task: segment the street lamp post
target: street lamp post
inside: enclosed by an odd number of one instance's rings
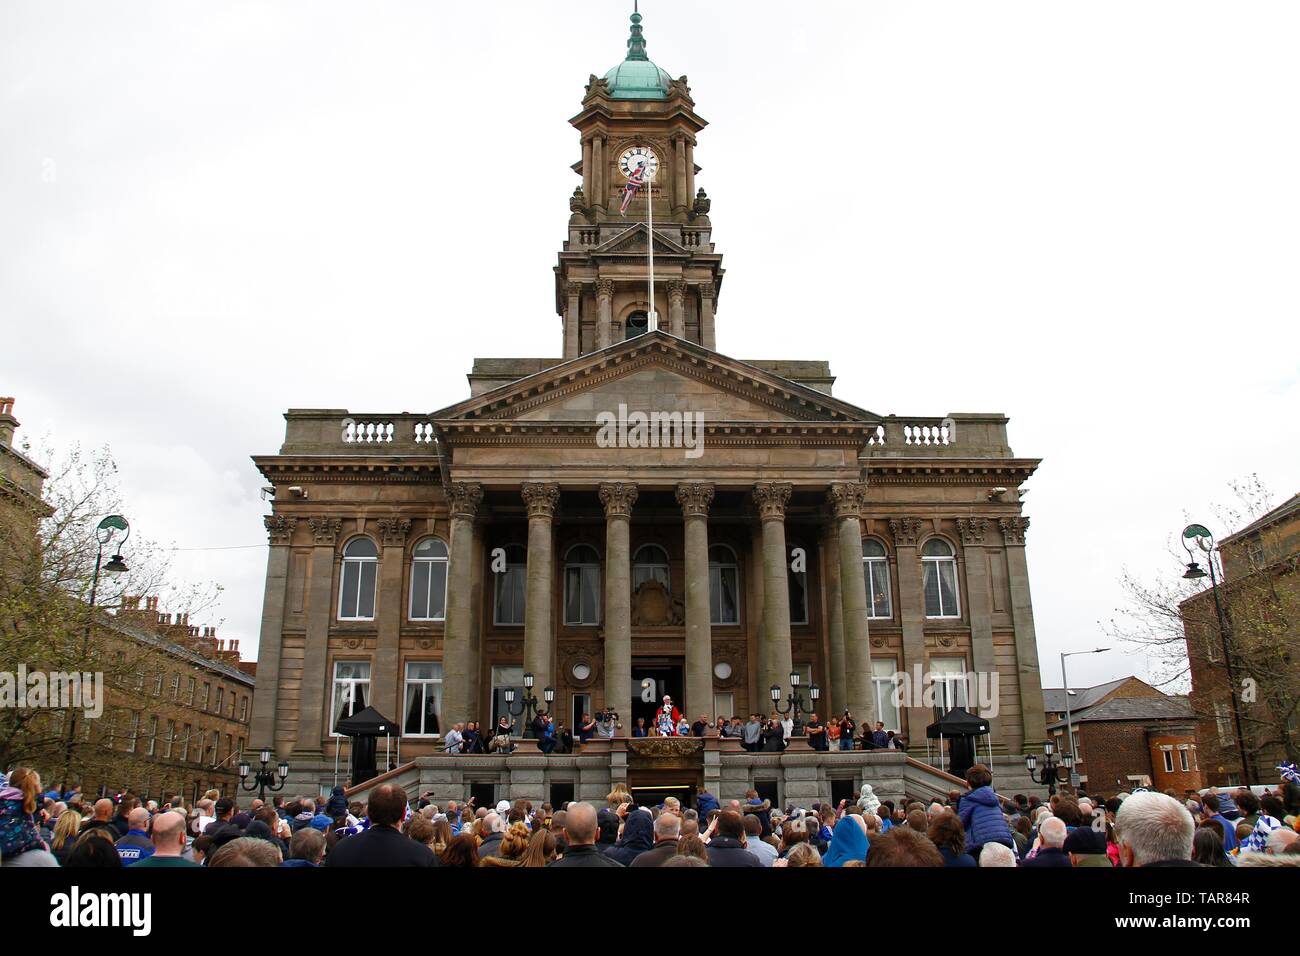
[[[1064,767],[1069,773],[1074,765],[1074,755],[1068,752],[1060,754],[1058,765],[1055,747],[1051,742],[1044,743],[1043,766],[1040,771],[1037,766],[1039,758],[1034,754],[1026,754],[1025,759],[1026,768],[1032,779],[1041,784],[1047,786],[1049,796],[1055,795],[1059,767]]]
[[[1228,627],[1225,613],[1220,599],[1213,551],[1215,547],[1213,536],[1205,526],[1198,524],[1190,524],[1182,532],[1183,546],[1191,559],[1183,576],[1187,580],[1198,580],[1206,577],[1206,573],[1195,560],[1194,546],[1206,554],[1222,650],[1229,683],[1229,696],[1231,704],[1237,745],[1239,750],[1244,786],[1250,786],[1254,778],[1251,769],[1246,749],[1237,692],[1238,684],[1229,644]]]
[[[523,714],[527,714],[523,737],[529,739],[535,739],[532,724],[533,715],[537,712],[538,699],[532,692],[535,681],[534,675],[530,672],[524,674],[523,679],[525,694],[519,702],[518,710],[514,705],[516,696],[514,687],[507,687],[504,692],[508,712],[513,717],[518,717]],[[543,689],[543,698],[547,706],[548,710],[555,697],[555,691],[551,686]]]
[[[268,790],[274,792],[282,789],[289,773],[289,764],[282,759],[274,772],[269,767],[271,760],[271,752],[267,747],[260,751],[260,769],[250,777],[250,764],[242,758],[238,765],[238,772],[242,789],[248,792],[259,790],[259,800],[265,801],[265,795]]]
[[[89,657],[92,624],[97,600],[101,570],[115,576],[130,570],[123,559],[121,552],[130,535],[130,524],[124,516],[114,514],[105,516],[97,525],[95,533],[98,545],[83,637],[82,661]],[[77,711],[72,709],[69,716],[61,790],[66,794],[76,736]],[[119,532],[123,533],[121,541],[117,543],[107,564],[102,563],[105,547],[114,542]]]
[[[781,702],[781,688],[774,684],[769,689],[774,708],[782,715],[793,713],[792,724],[792,736],[803,736],[804,726],[801,716],[804,713],[810,713],[814,711],[804,709],[804,699],[800,691],[800,674],[792,670],[789,675],[791,693],[783,706]],[[820,689],[814,681],[808,688],[813,708],[820,697]]]
[[[1078,751],[1073,737],[1072,724],[1072,716],[1069,696],[1070,692],[1065,663],[1066,657],[1107,652],[1110,648],[1099,648],[1088,651],[1066,652],[1061,654],[1061,668],[1067,724],[1067,746],[1072,754]],[[1071,764],[1070,780],[1073,786],[1076,782]]]

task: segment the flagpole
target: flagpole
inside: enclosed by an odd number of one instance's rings
[[[653,233],[653,189],[654,175],[647,168],[647,191],[648,250],[649,292],[649,308],[647,328],[651,331],[658,329],[658,318],[655,309],[654,274]]]

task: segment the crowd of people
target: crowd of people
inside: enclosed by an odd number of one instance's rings
[[[338,786],[327,796],[253,800],[243,809],[234,798],[211,791],[188,807],[179,795],[162,804],[128,795],[87,801],[78,793],[43,792],[39,775],[26,767],[14,770],[0,786],[0,863],[6,867],[478,867],[820,867],[1005,867],[1300,866],[1300,785],[1285,777],[1275,790],[1227,789],[1181,799],[1172,794],[1138,790],[1104,799],[1061,793],[1048,798],[996,793],[989,768],[977,763],[966,773],[967,788],[927,802],[882,800],[864,783],[856,799],[777,808],[753,790],[726,802],[703,790],[690,808],[671,796],[652,806],[638,805],[625,785],[616,785],[600,808],[587,801],[537,806],[524,799],[478,808],[473,801],[436,803],[430,793],[413,802],[398,784],[374,786],[365,804],[349,800]]]

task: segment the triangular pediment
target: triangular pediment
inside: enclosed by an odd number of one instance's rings
[[[611,238],[591,251],[592,256],[620,255],[635,256],[644,256],[648,254],[649,231],[645,223],[638,223]],[[672,257],[689,257],[690,253],[686,249],[656,230],[654,237],[656,255]]]
[[[563,363],[435,413],[433,418],[446,422],[503,421],[575,423],[593,423],[601,413],[638,412],[701,412],[706,422],[769,423],[862,423],[879,421],[878,416],[777,375],[657,330]]]

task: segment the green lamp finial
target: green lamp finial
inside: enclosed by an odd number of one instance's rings
[[[637,60],[644,61],[648,60],[645,41],[642,32],[641,22],[642,18],[639,13],[637,0],[634,0],[634,12],[631,16],[630,36],[627,42],[628,52],[625,60]]]

